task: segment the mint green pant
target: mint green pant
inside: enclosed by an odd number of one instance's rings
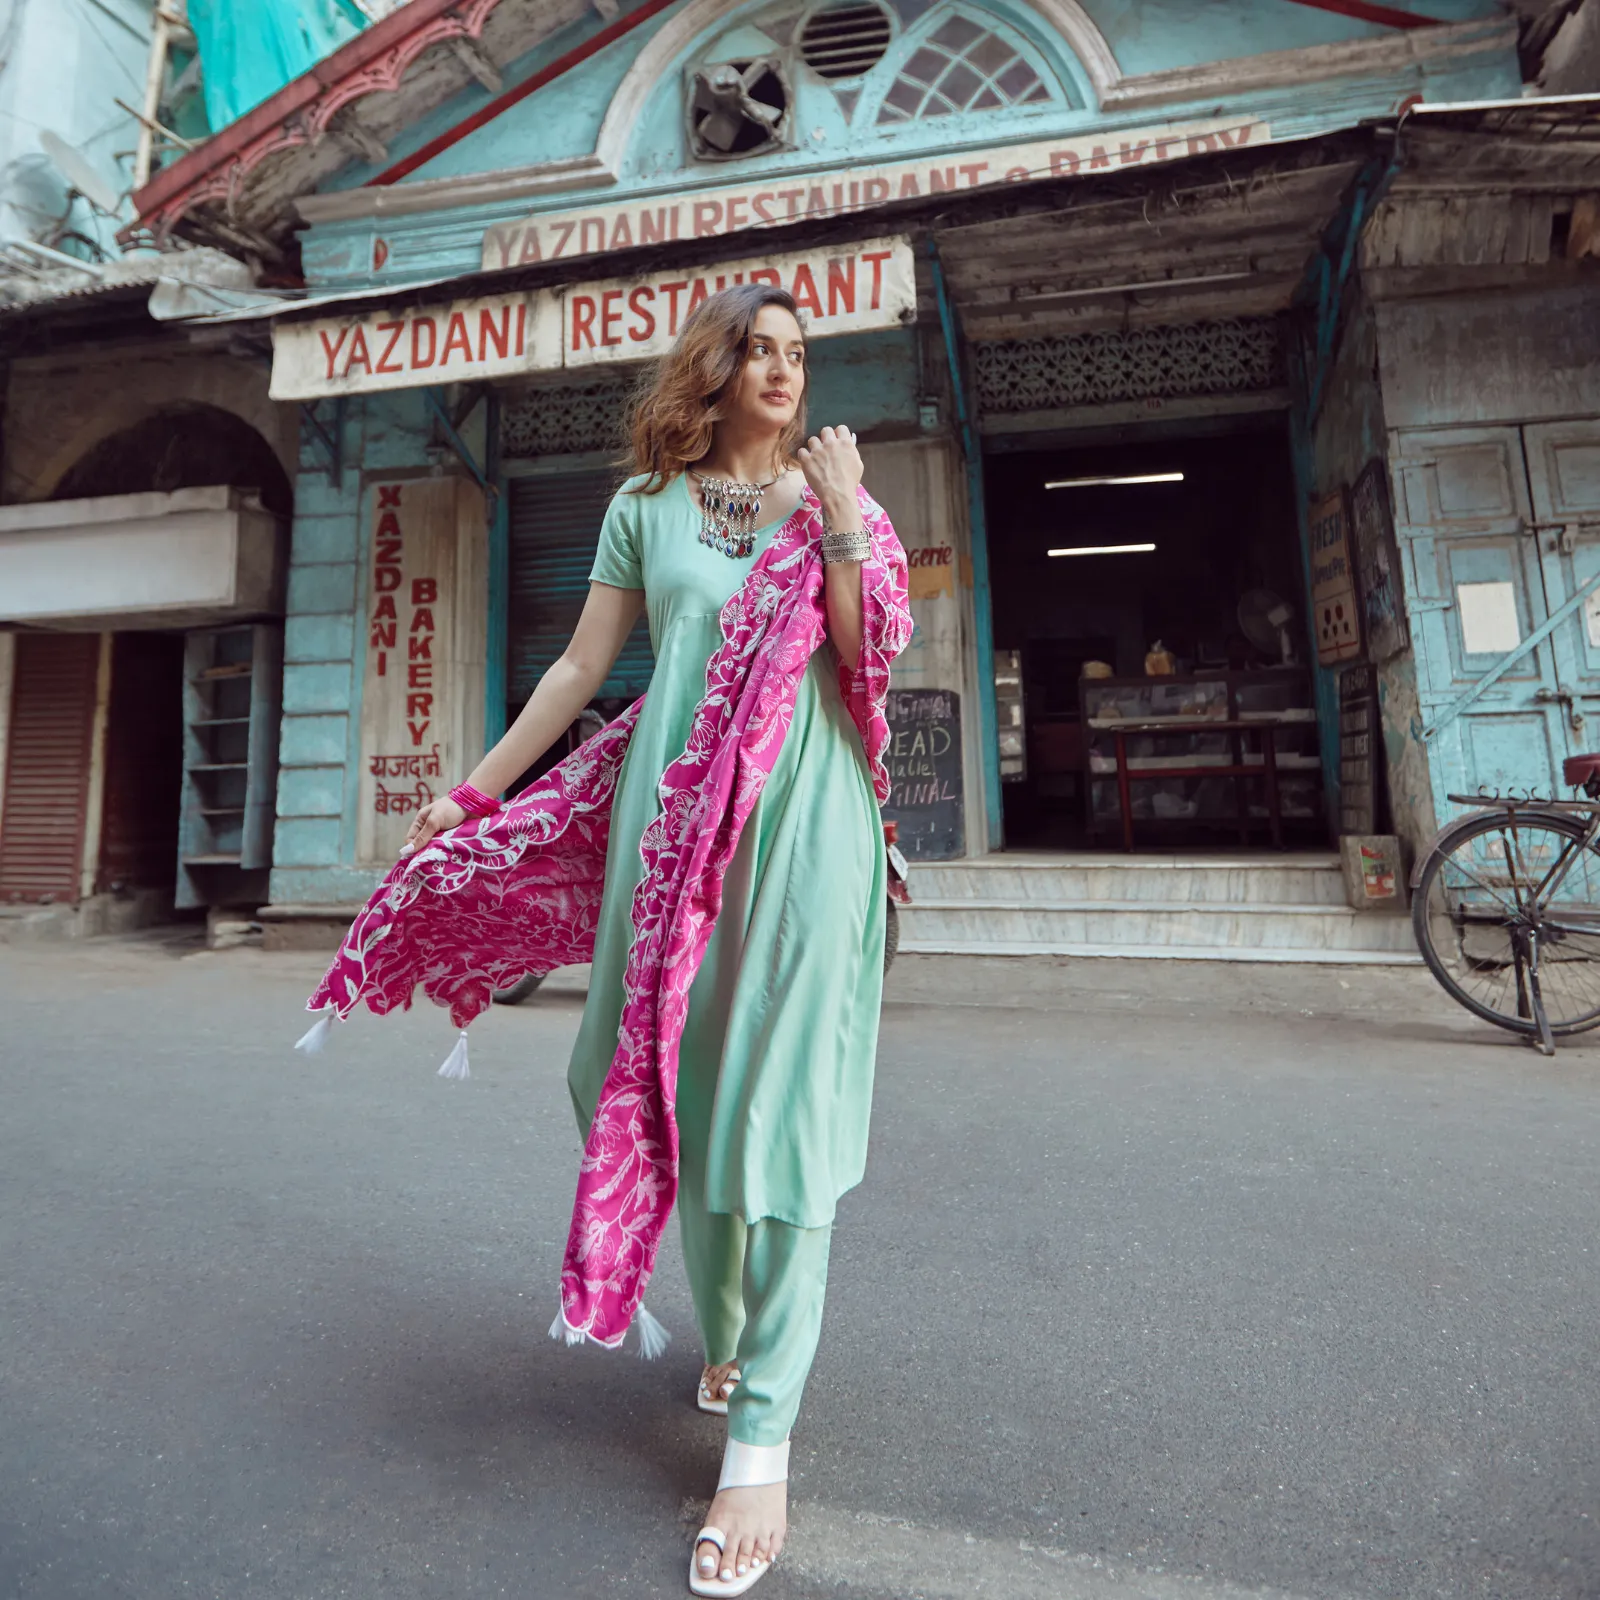
[[[789,1438],[816,1351],[821,1325],[832,1227],[801,1228],[770,1218],[749,1223],[737,1216],[706,1211],[703,1182],[694,1184],[684,1163],[677,1205],[685,1262],[708,1365],[736,1362],[743,1376],[729,1402],[729,1437],[751,1445],[774,1446]]]

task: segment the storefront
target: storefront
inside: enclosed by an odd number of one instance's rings
[[[0,506],[0,906],[71,935],[132,927],[187,909],[231,907],[248,915],[265,899],[272,853],[287,557],[293,505],[283,414],[269,402],[260,368],[157,329],[125,295],[110,306],[50,305],[35,312],[28,338],[55,347],[48,355],[13,350],[6,397],[5,505]],[[3,331],[17,340],[16,318]]]
[[[273,395],[303,410],[272,902],[286,922],[362,900],[418,805],[496,736],[570,632],[617,459],[621,413],[642,362],[666,347],[686,311],[721,282],[760,276],[794,291],[815,336],[811,420],[848,422],[864,437],[869,482],[907,544],[917,633],[895,676],[895,811],[913,854],[930,861],[1053,847],[1168,845],[1327,845],[1348,820],[1381,831],[1387,802],[1369,764],[1367,804],[1346,806],[1360,769],[1339,703],[1346,664],[1403,674],[1355,640],[1349,493],[1388,467],[1384,429],[1344,430],[1359,238],[1395,177],[1394,114],[1403,101],[1518,93],[1514,33],[1493,8],[1464,2],[1444,21],[1400,35],[1303,7],[1250,5],[1227,40],[1177,21],[1153,50],[1079,6],[751,9],[701,3],[533,44],[513,87],[418,108],[412,126],[389,107],[384,156],[330,176],[294,143],[270,147],[270,105],[239,139],[184,159],[140,202],[153,224],[206,234],[226,178],[230,227],[282,228],[290,177],[312,304],[276,313]],[[642,634],[620,658],[600,711],[639,692],[650,668]],[[1230,726],[1122,734],[1111,724],[1171,715]],[[409,653],[424,611],[431,658]]]

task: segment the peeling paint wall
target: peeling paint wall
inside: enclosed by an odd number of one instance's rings
[[[1371,304],[1358,295],[1348,308],[1321,407],[1308,436],[1297,440],[1296,465],[1300,491],[1303,541],[1305,508],[1313,498],[1351,486],[1371,459],[1388,460],[1388,429],[1379,369],[1378,321]],[[1379,693],[1393,827],[1411,853],[1424,845],[1434,830],[1434,809],[1426,750],[1420,741],[1421,724],[1414,657],[1410,649],[1379,668]],[[1323,761],[1328,776],[1330,815],[1339,815],[1337,672],[1318,671],[1318,704]]]
[[[273,904],[338,905],[365,901],[381,874],[371,867],[356,867],[361,703],[365,642],[357,621],[366,614],[371,530],[367,475],[412,470],[419,475],[446,470],[447,462],[430,447],[431,429],[423,391],[404,391],[349,402],[344,417],[343,472],[333,481],[321,443],[307,434],[302,443],[288,589],[278,801],[270,898]]]
[[[240,417],[268,442],[292,482],[297,469],[297,408],[268,400],[266,367],[212,351],[182,349],[167,345],[91,347],[71,356],[29,357],[12,362],[5,400],[4,471],[0,494],[7,504],[48,498],[61,478],[93,446],[167,408],[206,404]]]

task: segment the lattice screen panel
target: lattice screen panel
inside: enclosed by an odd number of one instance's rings
[[[632,374],[601,378],[585,384],[566,384],[530,392],[502,413],[502,455],[507,458],[525,458],[619,450],[624,442],[624,414],[636,377]]]
[[[1273,318],[1248,318],[1010,341],[976,342],[972,351],[978,404],[989,414],[1056,410],[1139,400],[1247,393],[1271,389],[1284,383],[1284,359],[1278,324]]]

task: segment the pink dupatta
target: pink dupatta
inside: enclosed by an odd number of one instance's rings
[[[685,750],[659,779],[660,810],[640,842],[645,873],[635,893],[618,1044],[586,1141],[562,1274],[562,1311],[554,1331],[616,1347],[639,1309],[677,1189],[678,1137],[674,1112],[679,1048],[691,988],[721,907],[723,878],[788,732],[802,675],[826,633],[819,505],[809,492],[720,613],[722,643],[711,658]],[[463,1028],[489,1004],[492,992],[530,974],[590,959],[599,915],[612,799],[641,700],[497,813],[440,834],[425,850],[396,864],[353,925],[307,1009],[343,1018],[364,1001],[375,1013],[409,1005],[417,985]],[[879,803],[889,799],[884,708],[891,664],[911,635],[904,553],[884,511],[861,489],[860,500],[873,551],[862,567],[864,636],[856,670],[840,668],[840,688],[861,735]]]

